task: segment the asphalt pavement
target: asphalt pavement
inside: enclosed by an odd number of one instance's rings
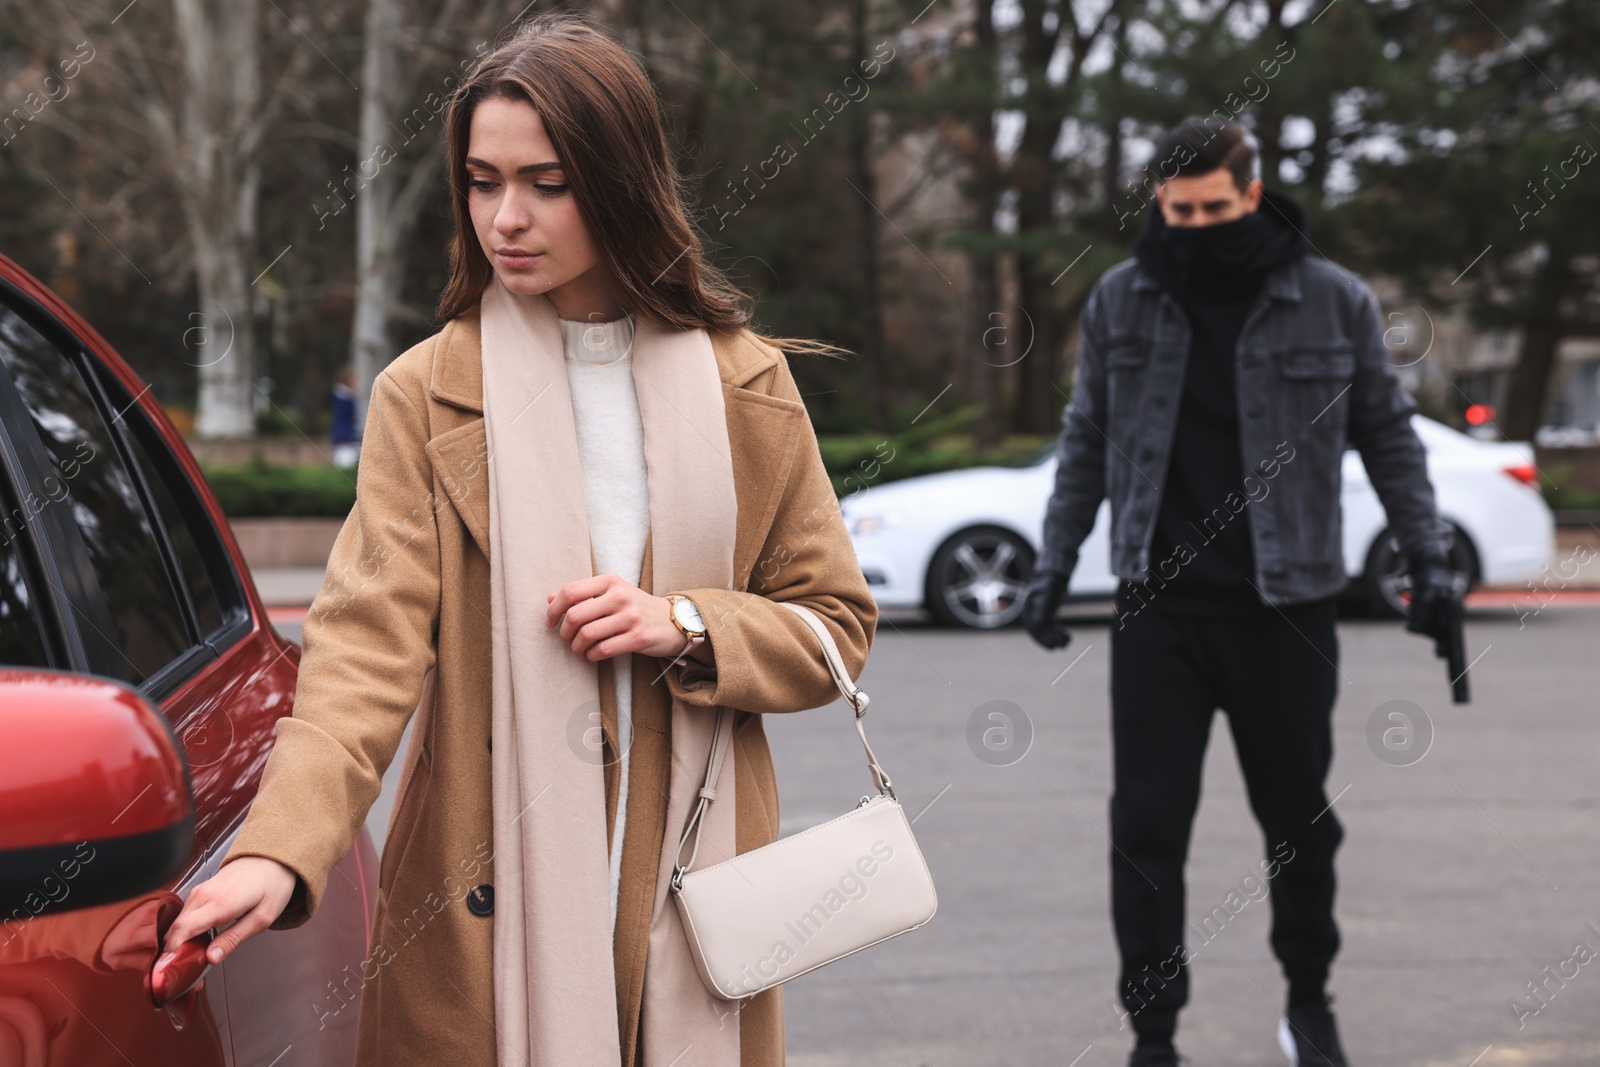
[[[1600,719],[1595,710],[1600,607],[1534,602],[1471,611],[1468,628],[1474,702],[1455,707],[1430,644],[1392,622],[1349,618],[1339,625],[1342,685],[1336,712],[1336,756],[1327,787],[1347,834],[1340,854],[1338,912],[1345,942],[1331,978],[1350,1062],[1360,1067],[1495,1067],[1600,1063]],[[1102,606],[1087,606],[1066,649],[1046,653],[1018,630],[980,634],[933,628],[913,616],[886,616],[860,684],[872,695],[868,734],[897,786],[939,888],[939,913],[930,925],[785,986],[790,1067],[859,1065],[1104,1067],[1124,1063],[1131,1040],[1113,1001],[1116,961],[1108,905],[1109,622]],[[1245,904],[1209,940],[1192,945],[1192,1000],[1179,1025],[1179,1048],[1198,1067],[1284,1064],[1274,1038],[1284,987],[1266,942],[1270,904],[1244,892]],[[845,812],[871,785],[845,706],[835,706],[768,720],[787,834]],[[1225,723],[1217,716],[1188,871],[1189,914],[1197,920],[1226,901],[1263,858],[1265,846],[1249,812]],[[381,845],[394,782],[368,822]]]

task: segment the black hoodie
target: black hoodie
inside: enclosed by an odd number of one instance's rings
[[[1142,588],[1127,582],[1119,593],[1119,610],[1132,610],[1145,603],[1166,610],[1213,613],[1266,610],[1254,587],[1254,562],[1245,492],[1237,415],[1236,346],[1244,322],[1269,272],[1309,251],[1305,212],[1287,196],[1266,190],[1258,210],[1231,222],[1204,227],[1167,227],[1158,205],[1152,202],[1147,227],[1133,246],[1137,261],[1184,309],[1191,327],[1191,339],[1171,453],[1151,547],[1149,580]]]

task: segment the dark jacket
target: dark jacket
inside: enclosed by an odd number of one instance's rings
[[[1423,447],[1408,421],[1416,409],[1387,361],[1378,301],[1364,280],[1328,260],[1299,257],[1270,273],[1239,334],[1235,367],[1243,478],[1237,492],[1219,503],[1221,522],[1249,507],[1256,585],[1266,604],[1283,605],[1331,597],[1346,585],[1340,517],[1341,461],[1347,446],[1357,449],[1405,553],[1447,553],[1450,530],[1437,514]],[[1132,259],[1110,269],[1095,285],[1084,308],[1074,388],[1063,414],[1055,487],[1047,509],[1038,568],[1070,574],[1103,497],[1111,502],[1110,563],[1118,578],[1158,588],[1184,561],[1149,558],[1172,443],[1190,338],[1189,320],[1172,297]]]

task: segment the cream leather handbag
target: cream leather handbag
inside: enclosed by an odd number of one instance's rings
[[[715,744],[709,756],[705,785],[682,833],[671,888],[696,965],[708,990],[728,1001],[748,997],[924,924],[933,918],[937,903],[933,881],[889,780],[867,742],[862,721],[870,700],[849,678],[832,636],[812,611],[797,604],[781,603],[798,614],[817,637],[834,680],[851,709],[877,792],[845,815],[704,869],[692,870],[700,832],[725,752]],[[719,710],[717,738],[721,739],[725,708]]]

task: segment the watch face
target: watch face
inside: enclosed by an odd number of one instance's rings
[[[677,620],[688,630],[694,633],[703,633],[706,628],[702,617],[696,606],[689,599],[677,599],[673,605],[673,613]]]

